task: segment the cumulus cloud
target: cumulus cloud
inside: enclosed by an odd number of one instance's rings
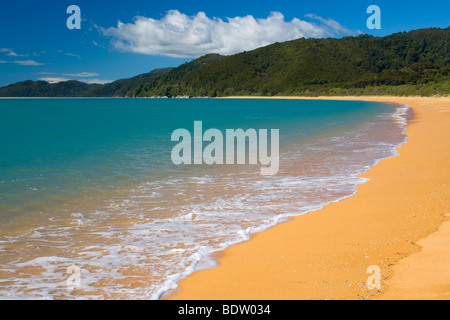
[[[316,15],[306,15],[311,21],[307,21],[295,18],[287,22],[281,12],[272,12],[267,18],[259,19],[250,16],[229,18],[225,21],[219,18],[210,18],[202,11],[191,17],[176,10],[169,10],[166,15],[159,20],[140,16],[135,18],[133,23],[123,23],[119,21],[117,27],[100,28],[104,35],[111,37],[111,42],[114,48],[121,51],[152,55],[160,55],[174,57],[190,57],[194,58],[209,53],[216,53],[224,55],[228,55],[250,50],[277,42],[287,41],[303,37],[310,38],[338,37],[358,34],[358,31],[349,30],[332,19],[324,19]]]

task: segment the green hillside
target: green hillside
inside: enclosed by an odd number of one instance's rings
[[[304,95],[385,92],[403,94],[418,94],[425,95],[450,93],[450,28],[444,29],[427,29],[395,34],[381,38],[364,35],[339,39],[300,39],[283,43],[278,43],[252,51],[226,57],[215,55],[205,56],[170,71],[157,80],[128,92],[127,96],[186,96],[271,95]]]
[[[28,81],[0,88],[0,96],[117,96],[134,97],[219,96],[242,95],[268,96],[285,95],[350,95],[355,94],[388,95],[448,95],[450,91],[450,27],[445,29],[432,28],[394,34],[384,37],[375,37],[367,35],[337,39],[299,39],[283,43],[277,43],[251,51],[229,56],[210,54],[175,68],[161,69],[129,79],[119,80],[106,85],[87,85],[74,81],[49,85],[44,82]]]

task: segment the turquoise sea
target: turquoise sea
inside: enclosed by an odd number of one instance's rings
[[[0,298],[65,299],[156,299],[165,291],[176,286],[177,281],[198,269],[212,267],[216,263],[209,255],[232,244],[248,240],[251,234],[262,231],[293,216],[321,208],[325,204],[353,195],[358,184],[367,181],[359,176],[381,159],[395,155],[397,147],[405,141],[404,128],[408,111],[407,106],[369,102],[263,99],[0,99]],[[280,169],[275,176],[260,176],[260,165],[173,165],[170,152],[177,143],[171,141],[171,132],[182,127],[193,133],[194,121],[202,121],[204,130],[215,128],[225,133],[225,129],[280,129]],[[74,275],[70,265],[79,269],[78,287],[72,288],[66,281]]]

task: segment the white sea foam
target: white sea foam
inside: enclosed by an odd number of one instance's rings
[[[5,298],[28,298],[51,299],[58,297],[77,299],[92,299],[114,297],[125,298],[158,299],[166,291],[177,287],[178,281],[197,270],[213,267],[217,264],[210,254],[234,244],[251,239],[251,235],[268,229],[297,215],[320,209],[325,205],[353,195],[358,185],[368,180],[358,176],[382,159],[396,154],[396,148],[406,140],[398,128],[406,124],[407,106],[399,106],[394,114],[385,115],[386,128],[397,138],[391,141],[378,132],[379,122],[369,123],[362,127],[327,140],[313,141],[299,149],[282,155],[283,167],[277,176],[262,178],[251,173],[220,171],[214,176],[198,172],[193,176],[182,178],[167,177],[158,181],[146,182],[133,188],[127,196],[110,199],[104,208],[86,212],[75,212],[53,218],[49,226],[36,228],[21,237],[10,237],[1,243],[2,249],[19,248],[30,251],[29,257],[14,258],[12,253],[9,262],[2,265],[2,270],[12,273],[7,291],[0,286],[0,297]],[[84,290],[97,293],[77,295],[67,290],[67,268],[71,265],[77,265],[82,269],[81,283]],[[145,283],[147,277],[153,280],[144,285],[136,287],[129,286],[126,280],[138,278]],[[396,120],[397,126],[388,127],[388,118]],[[26,268],[40,268],[38,273],[28,272]],[[52,252],[52,256],[44,256],[44,252]],[[308,168],[296,171],[297,167]]]

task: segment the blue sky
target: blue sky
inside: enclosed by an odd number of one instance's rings
[[[156,1],[118,0],[102,1],[95,0],[11,1],[3,0],[0,5],[0,86],[30,79],[37,80],[57,81],[75,79],[87,82],[104,82],[129,77],[163,67],[179,65],[205,53],[212,52],[231,54],[277,41],[281,42],[302,36],[309,37],[339,37],[364,33],[381,36],[397,32],[430,27],[447,28],[450,24],[450,0],[411,1],[361,0],[339,1],[289,1],[285,0],[269,1],[265,0],[253,1],[232,0],[222,1]],[[67,7],[72,4],[80,6],[82,19],[81,30],[70,30],[66,27]],[[382,25],[380,30],[369,30],[365,24],[369,16],[366,12],[368,6],[375,4],[381,8]]]

